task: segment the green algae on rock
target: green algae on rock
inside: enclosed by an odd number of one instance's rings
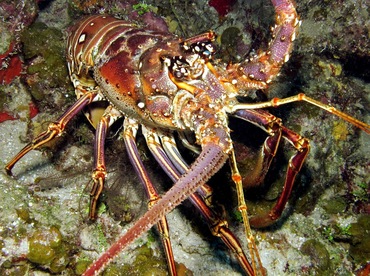
[[[45,23],[37,22],[22,32],[21,39],[23,46],[23,50],[24,56],[28,64],[27,69],[26,81],[30,88],[32,96],[39,101],[45,101],[48,97],[44,96],[49,94],[51,88],[55,88],[62,89],[66,93],[69,91],[73,91],[69,80],[65,58],[65,43],[62,32],[55,28],[50,28]]]
[[[349,253],[352,258],[357,262],[361,264],[365,264],[370,261],[370,215],[366,214],[368,215],[363,215],[359,216],[357,222],[352,224],[348,231],[351,236],[351,244],[349,249]]]
[[[312,239],[308,240],[302,244],[301,249],[302,253],[309,256],[312,261],[312,265],[314,266],[314,270],[318,273],[323,273],[330,270],[330,256],[328,251],[322,243],[316,240]]]
[[[58,249],[61,245],[61,234],[58,229],[54,227],[52,227],[45,229],[40,229],[36,230],[30,238],[29,243],[29,252],[27,256],[30,261],[39,264],[45,264],[50,263],[55,254],[55,249]]]

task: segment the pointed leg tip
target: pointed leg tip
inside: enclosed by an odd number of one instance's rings
[[[85,217],[85,222],[90,225],[96,222],[97,218],[97,215],[93,214],[89,214],[89,215],[86,219]]]
[[[92,223],[96,221],[97,219],[97,214],[94,212],[90,212],[88,218],[89,223]]]
[[[6,167],[4,168],[8,176],[13,176],[11,169],[12,168]]]

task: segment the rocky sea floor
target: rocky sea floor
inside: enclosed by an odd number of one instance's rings
[[[93,162],[93,130],[82,114],[71,122],[65,135],[41,150],[30,151],[14,168],[12,177],[0,170],[0,275],[78,275],[141,216],[147,208],[145,193],[128,160],[123,140],[119,136],[120,127],[113,129],[107,141],[107,165],[109,173],[97,221],[93,223],[86,221]],[[2,1],[0,12],[2,35],[0,77],[4,78],[0,90],[0,168],[4,166],[21,148],[74,102],[73,88],[69,81],[65,61],[65,31],[68,25],[83,14],[103,12],[124,16],[135,10],[139,15],[148,11],[164,16],[170,30],[178,35],[188,37],[213,28],[220,35],[218,57],[224,61],[241,59],[247,53],[266,47],[270,37],[269,26],[273,25],[273,10],[269,1],[237,1],[222,18],[208,3],[224,1],[146,1],[140,5],[135,1],[98,1],[57,0],[53,1],[40,1],[38,6],[32,1],[22,1],[16,8],[11,1]],[[310,140],[311,151],[296,181],[292,196],[280,221],[270,228],[253,230],[263,265],[269,275],[366,275],[370,265],[370,160],[370,136],[340,119],[306,103],[295,103],[269,110],[275,115],[283,119],[284,125]],[[290,59],[284,66],[281,74],[268,89],[267,98],[291,96],[302,92],[370,124],[370,43],[368,39],[370,8],[363,0],[342,2],[297,0],[297,10],[303,22]],[[174,252],[180,275],[243,275],[238,264],[219,239],[212,236],[206,224],[194,214],[194,210],[186,203],[167,215]],[[159,235],[152,229],[128,248],[105,270],[104,275],[167,275],[167,269]],[[245,190],[250,215],[268,210],[281,192],[286,165],[295,151],[284,141],[262,188]],[[214,188],[214,201],[223,205],[231,228],[247,250],[246,238],[238,215],[234,184],[230,181],[230,169],[226,166],[209,182]],[[246,175],[266,135],[246,123],[231,119],[230,124],[238,153],[240,170]],[[148,152],[143,138],[139,136],[138,143],[140,153],[156,186],[163,192],[172,185]],[[8,69],[5,64],[15,65],[17,55],[22,62],[23,73],[7,81],[17,71]],[[17,45],[11,55],[2,57],[13,42]]]

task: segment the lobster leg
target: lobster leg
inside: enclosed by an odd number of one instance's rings
[[[30,151],[40,147],[46,143],[61,135],[69,121],[86,106],[93,101],[97,94],[93,92],[88,92],[78,99],[59,119],[54,122],[50,123],[47,130],[43,132],[36,137],[28,144],[15,156],[9,161],[5,167],[5,169],[8,175],[12,175],[11,171],[15,164],[26,154]]]
[[[105,178],[107,173],[105,163],[105,155],[104,150],[106,134],[109,126],[108,120],[107,116],[102,116],[96,128],[94,147],[94,169],[92,175],[93,182],[93,186],[90,192],[90,197],[89,220],[95,220],[97,216],[96,213],[96,209],[99,197],[104,187]]]
[[[273,136],[280,135],[295,147],[298,152],[290,158],[289,162],[283,190],[276,204],[268,214],[264,214],[253,217],[250,220],[250,224],[254,227],[265,227],[270,225],[280,217],[283,211],[291,193],[296,175],[300,170],[309,151],[309,141],[285,127],[281,125],[280,120],[274,116],[262,110],[238,110],[233,115],[233,116],[258,125],[270,135],[266,140],[261,154],[266,155],[262,158],[269,160],[269,164],[275,153],[280,139],[276,140]]]
[[[103,270],[106,265],[119,253],[126,247],[141,235],[147,231],[164,216],[197,190],[201,184],[205,182],[224,165],[228,157],[228,154],[224,152],[224,148],[217,144],[211,142],[203,144],[202,152],[189,169],[187,173],[181,176],[174,186],[150,209],[140,218],[136,222],[126,233],[122,236],[97,260],[87,269],[83,275],[88,276],[95,275]]]
[[[178,149],[177,148],[175,140],[173,136],[168,133],[164,133],[163,131],[159,131],[156,133],[153,132],[154,135],[158,136],[165,152],[168,157],[176,168],[180,174],[185,174],[189,167],[189,166],[182,157]],[[212,188],[205,183],[196,191],[203,199],[208,206],[212,206]],[[181,142],[187,142],[184,136]],[[190,143],[189,146],[193,146]],[[157,143],[159,144],[159,140]]]
[[[234,117],[242,119],[257,125],[269,134],[264,143],[262,149],[261,153],[254,169],[248,176],[243,179],[243,184],[245,187],[249,187],[261,184],[263,181],[268,171],[273,158],[276,154],[277,149],[282,135],[282,124],[280,119],[267,112],[263,110],[239,110],[233,114]]]
[[[90,195],[90,200],[89,217],[91,220],[95,220],[97,216],[96,213],[96,208],[98,200],[104,187],[105,179],[107,173],[105,163],[105,156],[104,149],[106,136],[108,129],[116,120],[122,116],[122,114],[111,106],[108,106],[103,114],[100,118],[96,126],[95,138],[94,145],[94,169],[92,175],[93,182],[93,186]]]
[[[229,158],[232,175],[232,179],[236,185],[237,194],[238,198],[238,208],[242,216],[247,240],[249,249],[251,255],[253,270],[257,272],[257,268],[256,259],[257,259],[259,270],[262,275],[264,275],[264,272],[262,264],[254,238],[250,227],[250,223],[247,212],[247,206],[245,202],[242,182],[242,178],[239,172],[236,161],[234,150],[229,153]]]
[[[258,109],[270,107],[276,107],[293,102],[304,101],[316,106],[326,111],[335,115],[353,125],[359,128],[369,134],[370,134],[370,125],[360,121],[349,115],[345,113],[340,111],[333,107],[329,105],[324,104],[305,95],[304,93],[300,93],[300,94],[285,98],[282,99],[278,98],[274,98],[270,101],[257,103],[244,103],[236,104],[231,107],[230,113],[234,113],[238,110],[249,109]]]
[[[139,126],[135,121],[125,117],[124,126],[124,139],[127,150],[130,160],[134,167],[141,181],[144,185],[149,201],[148,205],[149,209],[153,207],[157,202],[160,198],[148,175],[140,158],[136,144],[135,140],[137,131]],[[169,234],[169,229],[166,217],[164,216],[157,222],[157,227],[160,234],[165,252],[170,273],[174,276],[177,275],[175,263]]]
[[[226,220],[221,218],[216,212],[209,207],[198,193],[210,192],[210,187],[206,184],[204,184],[198,188],[197,192],[189,196],[189,199],[194,206],[199,210],[209,226],[211,231],[214,236],[220,237],[237,259],[245,272],[249,275],[254,275],[253,269],[246,257],[240,243],[228,227],[228,224]],[[143,126],[143,133],[149,148],[157,161],[172,180],[175,182],[180,178],[181,174],[184,174],[189,168],[181,156],[175,144],[169,142],[174,140],[172,136],[166,135],[162,132],[158,130],[154,131]],[[159,137],[160,137],[161,141],[167,140],[166,144],[167,151],[165,152],[162,147]],[[207,187],[203,189],[204,186],[208,186]]]

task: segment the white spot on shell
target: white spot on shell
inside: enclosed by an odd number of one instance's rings
[[[284,58],[284,62],[287,62],[288,61],[290,57],[288,53]]]
[[[136,105],[141,109],[143,109],[145,107],[145,103],[144,102],[140,102]]]
[[[294,41],[296,37],[295,31],[292,35],[291,40],[292,41]]]
[[[79,43],[83,43],[84,42],[86,38],[86,34],[82,33],[84,34],[81,34],[78,41]]]

